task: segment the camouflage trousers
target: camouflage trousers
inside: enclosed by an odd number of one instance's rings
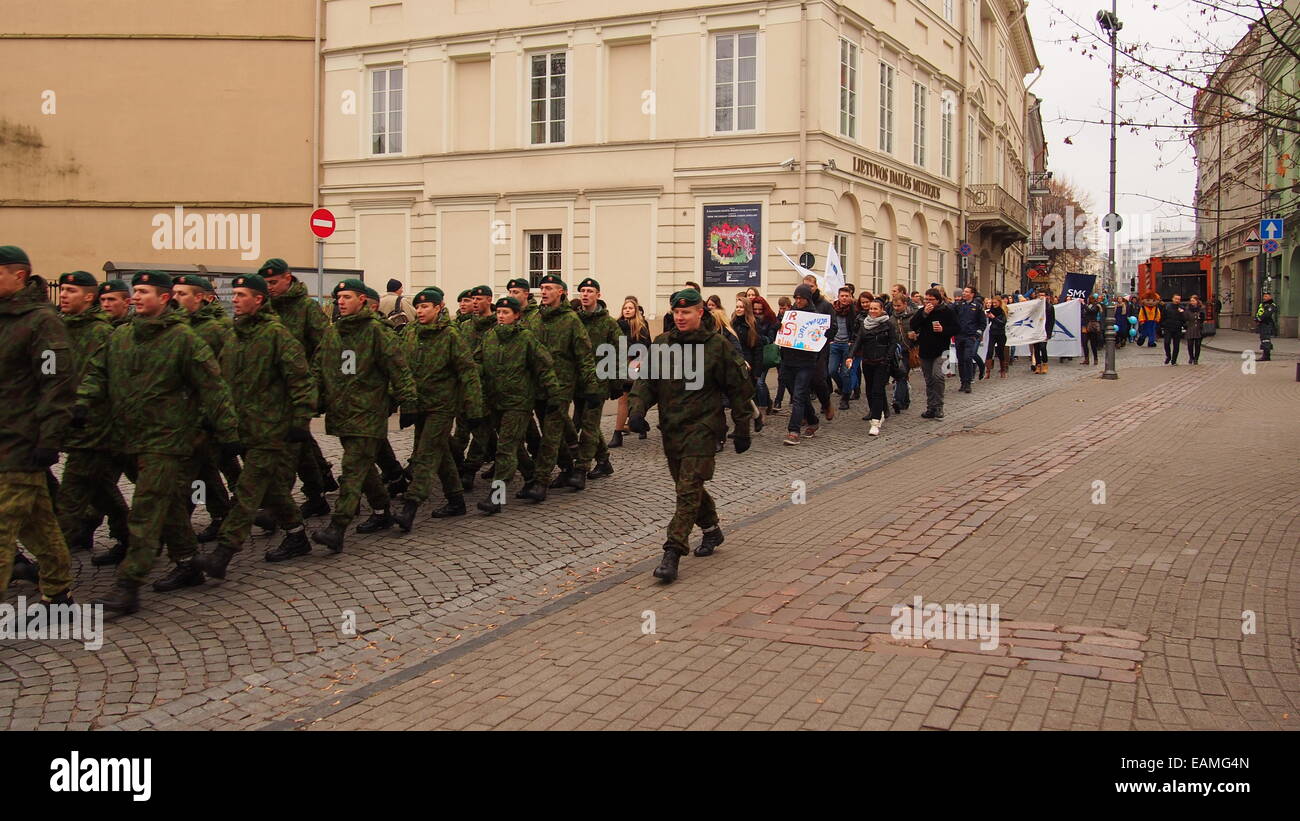
[[[373,437],[340,436],[340,442],[344,449],[341,471],[338,481],[340,488],[331,519],[332,524],[345,529],[356,516],[360,506],[360,499],[363,491],[373,510],[386,510],[390,502],[387,490],[381,479],[375,463],[381,440]]]
[[[254,517],[262,506],[268,508],[279,526],[285,530],[294,530],[303,525],[303,520],[290,492],[294,477],[294,467],[285,449],[277,447],[258,447],[247,450],[230,511],[222,523],[217,544],[238,552],[249,537]]]
[[[489,459],[496,449],[497,433],[495,426],[484,424],[472,427],[464,418],[457,416],[454,434],[451,439],[451,448],[453,456],[464,471],[476,471]]]
[[[494,410],[491,415],[490,426],[496,431],[497,445],[493,479],[509,483],[517,468],[526,479],[534,474],[534,466],[532,458],[523,444],[532,414],[529,410]]]
[[[329,464],[325,459],[316,440],[313,436],[309,441],[301,443],[297,448],[296,459],[296,471],[301,481],[303,493],[309,498],[316,498],[324,493],[324,477],[329,471]],[[294,454],[289,456],[290,460],[294,458]]]
[[[676,491],[676,508],[667,528],[667,537],[664,547],[673,549],[682,555],[688,554],[690,537],[694,524],[706,529],[719,524],[715,503],[705,488],[705,482],[713,478],[715,461],[712,453],[705,455],[685,455],[665,450],[665,454]]]
[[[210,437],[205,437],[204,441],[195,451],[196,479],[204,484],[204,507],[213,520],[224,519],[230,511],[231,501],[222,474],[229,465],[224,465],[217,443]],[[234,478],[227,472],[226,477],[234,488],[239,474],[237,463]]]
[[[575,443],[579,440],[567,402],[561,408],[546,413],[542,419],[541,440],[536,459],[536,466],[533,474],[535,482],[549,482],[557,462],[564,470],[572,466],[572,453],[567,443]]]
[[[179,563],[193,559],[197,552],[197,541],[190,523],[189,506],[192,500],[192,478],[195,473],[195,458],[170,454],[142,453],[136,455],[137,478],[128,520],[130,537],[126,556],[118,570],[118,577],[140,585],[147,577],[164,542],[172,562]]]
[[[586,472],[591,468],[593,459],[598,463],[609,459],[609,451],[600,427],[604,402],[602,401],[594,406],[585,408],[580,419],[580,430],[578,450],[574,466]]]
[[[434,475],[438,475],[444,495],[448,498],[462,494],[462,487],[456,465],[451,452],[451,428],[455,417],[449,413],[435,411],[430,413],[417,423],[415,441],[411,461],[413,478],[405,494],[406,499],[421,503],[430,497]]]
[[[4,595],[10,580],[19,538],[37,559],[40,576],[40,592],[47,597],[54,597],[71,587],[71,561],[68,548],[54,515],[44,472],[0,472],[0,598]]]
[[[128,537],[128,507],[117,485],[117,479],[121,472],[113,452],[101,450],[75,449],[68,452],[56,501],[58,523],[65,539],[70,543],[78,539],[86,527],[96,527],[104,515],[108,516],[110,537],[121,541]]]

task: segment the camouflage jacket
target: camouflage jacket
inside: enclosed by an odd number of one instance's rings
[[[330,325],[329,319],[313,299],[309,298],[306,286],[300,281],[295,281],[284,295],[272,298],[271,302],[282,323],[302,345],[309,360],[314,357],[327,329]]]
[[[482,368],[484,402],[493,410],[531,410],[546,396],[560,396],[560,389],[550,354],[531,332],[517,323],[509,325],[496,325],[484,338],[481,346],[474,356]]]
[[[435,321],[427,324],[414,323],[404,335],[403,342],[406,357],[414,377],[419,410],[456,414],[462,413],[471,418],[480,418],[484,416],[480,375],[468,343],[463,336],[461,330],[452,323],[444,309]]]
[[[585,327],[592,347],[594,362],[598,365],[605,359],[605,368],[597,368],[597,374],[603,372],[613,374],[609,379],[599,380],[606,394],[613,388],[620,386],[625,381],[617,375],[621,363],[617,355],[618,340],[621,334],[617,321],[609,315],[606,304],[599,300],[596,309],[589,312],[581,310],[578,305],[574,306]]]
[[[497,323],[495,313],[490,313],[486,316],[472,315],[466,320],[467,324],[462,330],[469,344],[472,352],[477,351],[481,346],[485,336]]]
[[[357,436],[383,439],[387,436],[387,419],[391,412],[391,401],[396,400],[404,410],[413,411],[416,407],[416,392],[410,369],[397,337],[367,305],[354,315],[340,318],[338,322],[328,327],[313,360],[312,370],[321,393],[320,400],[326,411],[326,432],[335,436]]]
[[[188,456],[193,453],[206,419],[219,442],[238,442],[238,424],[228,388],[208,345],[200,339],[180,312],[169,311],[154,319],[136,315],[131,324],[116,329],[105,346],[93,358],[77,393],[77,402],[90,408],[107,397],[111,410],[111,423],[126,454],[153,453]]]
[[[643,369],[630,394],[628,408],[629,415],[644,415],[654,404],[659,406],[659,428],[664,439],[665,450],[680,455],[713,456],[717,443],[726,431],[722,398],[728,398],[736,436],[749,436],[753,410],[754,383],[731,344],[710,325],[691,332],[681,333],[675,329],[660,335],[654,341],[655,346],[672,345],[690,346],[691,350],[678,361],[685,363],[681,373],[655,373],[653,360],[650,370]],[[663,362],[669,357],[655,357]]]
[[[570,304],[562,301],[559,305],[552,307],[543,306],[539,311],[540,319],[536,335],[552,356],[559,387],[559,397],[566,401],[583,396],[601,394],[602,390],[596,378],[591,343],[583,324]]]
[[[41,276],[30,274],[26,285],[11,297],[0,299],[0,472],[41,472],[45,468],[35,465],[33,451],[38,448],[58,451],[69,428],[77,381],[77,374],[66,328],[48,297],[48,286]]]
[[[104,346],[113,333],[113,327],[107,315],[96,305],[91,306],[80,314],[62,316],[72,349],[77,385],[83,380],[90,358]],[[109,426],[100,423],[109,420],[107,401],[91,408],[87,418],[92,421],[84,428],[80,430],[70,428],[65,436],[64,446],[66,450],[79,449],[95,450],[106,449]]]
[[[306,357],[301,345],[283,325],[269,304],[251,315],[236,317],[232,339],[222,350],[221,367],[239,417],[240,442],[249,447],[284,449],[288,446],[286,435],[291,427],[306,428],[317,407],[317,392]]]
[[[187,316],[192,328],[209,345],[215,359],[220,362],[223,349],[233,338],[233,325],[220,302],[212,301]]]
[[[524,327],[536,334],[540,326],[540,307],[531,297],[528,302],[524,305],[518,322]]]
[[[111,319],[111,325],[113,329],[129,324],[134,318],[134,310],[129,310],[122,316],[115,319]]]

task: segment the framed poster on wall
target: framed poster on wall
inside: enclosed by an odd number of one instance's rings
[[[703,205],[703,218],[702,286],[736,286],[741,288],[761,285],[761,204]]]

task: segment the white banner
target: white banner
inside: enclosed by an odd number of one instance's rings
[[[943,369],[945,373],[955,374],[959,373],[957,366],[957,352],[955,344],[950,344],[947,361],[946,359]],[[977,348],[976,353],[983,362],[988,362],[990,343],[990,335],[986,329]]]
[[[1023,346],[1046,340],[1046,306],[1042,299],[1032,299],[1006,305],[1007,315],[1006,335],[1008,346]]]
[[[1072,299],[1064,303],[1054,305],[1055,325],[1052,338],[1047,341],[1047,356],[1052,357],[1078,357],[1083,355],[1081,328],[1082,300]],[[1014,352],[1016,356],[1031,356],[1028,345],[1020,345]],[[1040,302],[1043,300],[1031,300],[1031,302]],[[1010,332],[1008,336],[1010,342]]]
[[[828,246],[825,278],[825,287],[823,291],[828,299],[835,300],[839,289],[845,285],[845,278],[840,259],[832,241]]]
[[[831,316],[815,312],[790,310],[784,314],[775,342],[780,347],[813,351],[820,351],[826,344]]]

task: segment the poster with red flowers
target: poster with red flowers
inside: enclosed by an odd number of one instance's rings
[[[737,205],[703,205],[703,257],[702,282],[703,286],[759,286],[761,277],[761,204],[741,204]]]

